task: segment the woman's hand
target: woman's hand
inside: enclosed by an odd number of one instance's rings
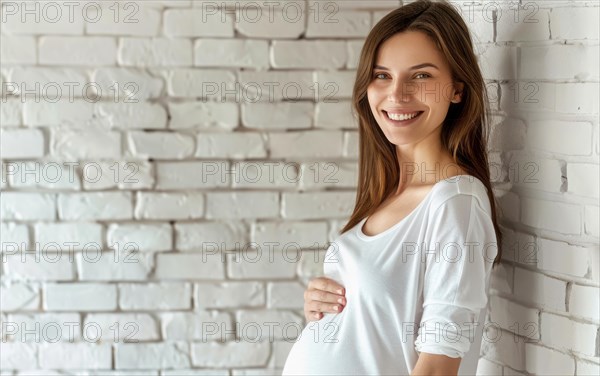
[[[341,312],[346,304],[345,291],[344,287],[339,284],[335,281],[326,277],[317,277],[310,280],[307,289],[305,290],[304,297],[305,302],[304,307],[304,313],[307,321],[315,321],[320,320],[323,316],[322,312],[337,313]],[[336,311],[335,307],[339,308]]]

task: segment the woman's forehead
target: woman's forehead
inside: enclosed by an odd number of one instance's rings
[[[443,55],[437,48],[433,40],[423,33],[410,31],[399,33],[391,37],[382,44],[378,50],[374,65],[384,66],[390,69],[406,69],[421,64],[430,63],[436,66],[441,70],[445,65],[445,60]]]

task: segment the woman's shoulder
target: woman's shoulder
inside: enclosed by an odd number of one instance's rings
[[[486,187],[481,180],[474,176],[464,174],[466,175],[459,175],[441,180],[435,185],[435,191],[431,203],[431,212],[435,213],[441,206],[452,202],[452,198],[467,195],[484,209],[487,213],[491,213],[491,207]]]

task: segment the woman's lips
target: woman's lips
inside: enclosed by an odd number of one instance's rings
[[[382,110],[386,119],[394,124],[402,125],[410,123],[414,120],[419,118],[420,116],[424,111],[402,112],[392,113],[395,114],[404,114],[402,115],[417,114],[414,117],[406,119],[402,118],[403,119],[393,119],[388,116],[388,112],[384,110]]]

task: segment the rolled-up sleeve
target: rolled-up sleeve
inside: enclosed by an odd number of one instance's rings
[[[497,254],[497,241],[491,217],[480,205],[477,197],[467,194],[458,194],[446,200],[435,210],[426,231],[422,259],[425,264],[423,287],[423,311],[415,344],[416,351],[462,358],[468,352],[474,339],[480,311],[487,303],[487,285],[491,271],[492,263]]]

